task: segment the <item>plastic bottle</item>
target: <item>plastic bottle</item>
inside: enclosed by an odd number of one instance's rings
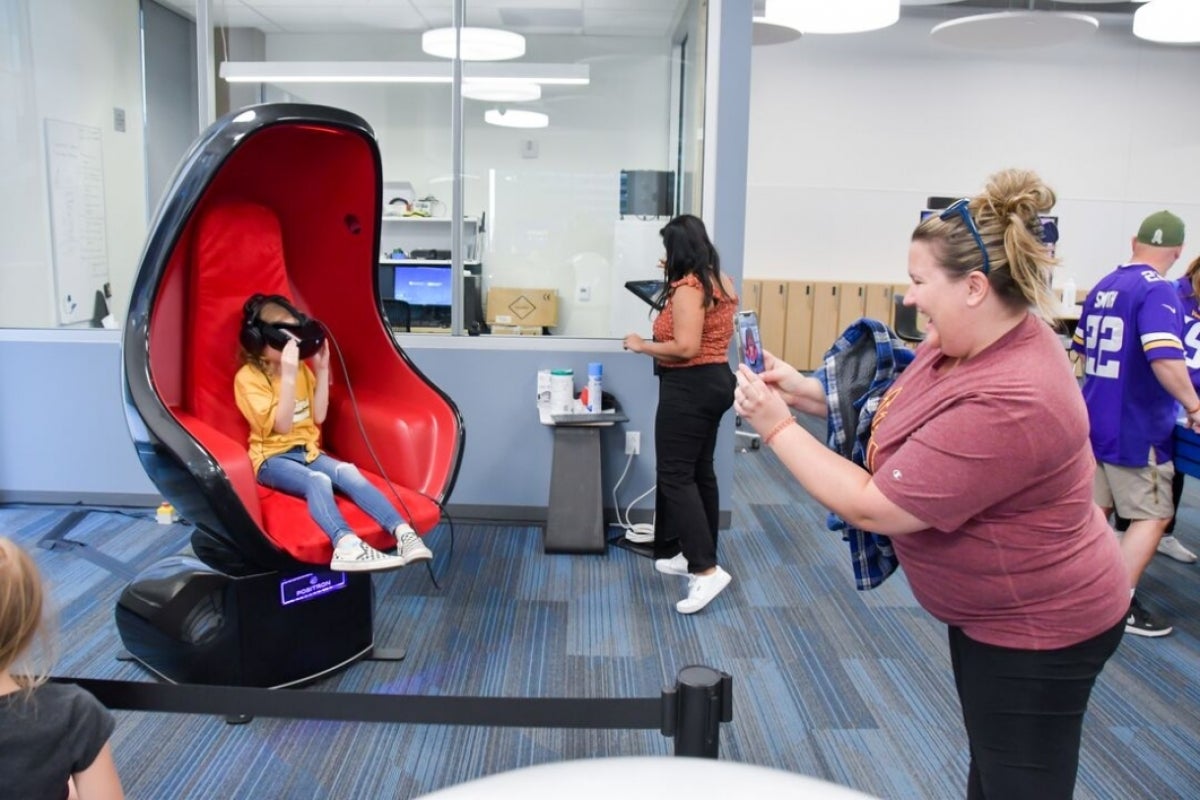
[[[1068,279],[1063,282],[1062,288],[1061,305],[1064,312],[1073,310],[1076,304],[1076,286],[1073,279]]]
[[[167,502],[162,502],[156,511],[156,520],[159,524],[166,525],[173,524],[175,520],[175,515],[173,506]]]
[[[574,409],[574,390],[573,369],[557,369],[551,371],[550,402],[550,414],[570,414]]]
[[[598,362],[589,362],[588,367],[588,375],[586,387],[587,403],[587,413],[600,413],[602,409],[602,364]]]

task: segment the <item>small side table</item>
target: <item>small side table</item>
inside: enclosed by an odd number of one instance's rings
[[[601,470],[601,429],[628,421],[628,417],[619,411],[596,414],[554,415],[550,417],[554,431],[554,443],[547,523],[544,535],[544,553],[604,554],[607,544],[603,510]]]

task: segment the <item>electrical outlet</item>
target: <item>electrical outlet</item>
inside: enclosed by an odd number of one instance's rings
[[[627,431],[625,442],[625,455],[636,455],[640,454],[640,432],[636,431]]]

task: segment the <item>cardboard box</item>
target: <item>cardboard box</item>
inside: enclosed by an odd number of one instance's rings
[[[497,335],[532,336],[543,334],[543,328],[539,326],[509,325],[501,324],[494,324],[490,326],[490,334]]]
[[[555,326],[557,322],[557,291],[553,289],[491,287],[487,294],[486,321],[489,325],[503,325],[529,327]]]

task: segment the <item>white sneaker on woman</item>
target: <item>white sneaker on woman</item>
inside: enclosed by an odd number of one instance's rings
[[[676,604],[677,611],[682,614],[692,614],[701,610],[729,585],[732,579],[729,574],[718,565],[713,572],[707,575],[693,574],[689,576],[689,585],[688,596]]]
[[[665,574],[683,576],[689,576],[688,564],[682,552],[669,559],[657,559],[654,563],[655,569],[661,573]]]

